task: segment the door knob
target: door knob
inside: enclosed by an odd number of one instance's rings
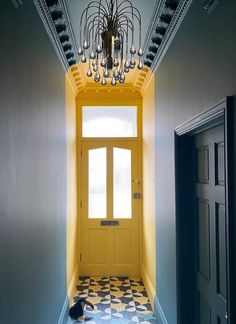
[[[142,182],[138,179],[132,179],[133,184],[134,183],[139,184]]]

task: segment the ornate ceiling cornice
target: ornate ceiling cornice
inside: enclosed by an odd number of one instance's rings
[[[79,94],[79,98],[82,99],[89,99],[87,98],[94,99],[104,98],[109,99],[109,98],[113,99],[115,98],[118,99],[141,99],[141,97],[140,92],[130,85],[128,84],[118,85],[115,87],[109,84],[107,84],[105,88],[99,84],[94,83],[90,83],[84,88],[80,90]]]
[[[76,43],[75,42],[69,17],[66,6],[64,0],[34,0],[35,5],[38,11],[42,21],[48,34],[55,49],[58,57],[66,73],[70,70],[70,67],[76,64],[78,59]],[[77,92],[77,87],[71,73],[68,73],[69,77],[74,88],[75,92]]]
[[[155,73],[161,62],[172,41],[180,26],[193,0],[162,0],[156,5],[156,10],[153,17],[148,36],[145,43],[144,51],[145,55],[144,64],[148,66]]]
[[[77,55],[77,50],[69,19],[68,20],[68,15],[65,9],[64,1],[60,0],[34,0],[34,2],[42,20],[49,36],[55,48],[65,71],[67,71],[69,67],[75,64],[78,58]]]
[[[144,47],[144,68],[140,73],[136,75],[136,79],[132,86],[134,90],[143,93],[149,82],[152,72],[155,73],[172,41],[179,27],[193,0],[158,0],[157,4],[153,15]],[[34,0],[35,4],[46,29],[64,69],[69,75],[74,86],[77,92],[83,92],[86,86],[90,86],[86,82],[86,78],[78,62],[77,46],[75,40],[66,3],[66,0]],[[23,0],[11,0],[21,2]]]
[[[11,0],[15,8],[18,8],[23,5],[23,0]]]

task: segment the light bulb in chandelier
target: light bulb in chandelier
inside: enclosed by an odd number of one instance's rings
[[[114,77],[113,76],[111,83],[112,86],[115,86],[116,85],[116,81]]]
[[[138,66],[137,66],[139,70],[142,70],[143,68],[143,63],[140,61],[139,60]]]
[[[114,78],[117,80],[119,79],[119,74],[118,70],[114,70],[116,71],[113,73]]]
[[[93,67],[94,72],[97,72],[98,70],[98,66],[96,62]]]
[[[136,50],[133,44],[130,49],[130,54],[133,55],[136,53]]]
[[[102,49],[103,50],[101,45],[99,44],[98,43],[96,50],[96,51],[98,54],[102,53]]]
[[[124,82],[125,80],[125,74],[122,72],[120,76],[120,80]]]
[[[130,60],[130,66],[134,65],[135,67],[136,63],[134,56],[132,56]]]
[[[100,65],[102,66],[100,67],[105,67],[106,65],[106,60],[103,58],[101,61]]]
[[[142,57],[143,55],[143,51],[141,47],[138,51],[138,53],[137,53],[139,57]]]
[[[87,40],[84,40],[83,47],[84,49],[88,49],[89,48],[89,44],[88,44]]]
[[[93,59],[97,58],[96,57],[96,56],[93,50],[90,54],[90,58]]]
[[[82,59],[81,57],[81,62],[84,63],[86,63],[87,59],[85,55],[83,53]]]
[[[109,73],[108,69],[105,69],[104,73],[104,77],[107,78],[109,77]]]
[[[80,44],[83,44],[78,50],[78,54],[82,55],[81,62],[85,63],[87,60],[84,52],[92,45],[88,55],[92,62],[95,73],[95,82],[101,81],[98,66],[103,67],[103,76],[101,82],[102,85],[107,84],[107,78],[111,78],[111,84],[116,85],[117,81],[124,84],[125,78],[125,73],[129,73],[131,69],[134,69],[136,62],[135,58],[140,58],[144,54],[141,45],[141,35],[142,31],[141,20],[141,16],[139,10],[134,6],[130,0],[93,0],[88,3],[86,8],[82,13],[80,23]],[[92,73],[90,65],[87,74]],[[139,60],[138,68],[141,69],[141,61]],[[138,44],[134,43],[137,39]]]
[[[99,82],[100,80],[100,73],[97,71],[95,75],[95,79],[94,77],[95,82]]]
[[[130,65],[130,63],[128,59],[125,61],[125,63],[124,67],[127,69],[129,69]]]
[[[103,78],[101,82],[101,83],[104,87],[106,84],[107,83],[105,78]]]
[[[83,50],[80,46],[78,49],[78,54],[80,57],[83,53]]]
[[[92,76],[92,72],[90,68],[87,72],[87,76],[90,77]]]

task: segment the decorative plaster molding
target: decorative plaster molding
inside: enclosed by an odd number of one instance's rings
[[[210,15],[212,14],[218,5],[219,4],[219,0],[206,0],[203,7],[208,13]]]
[[[152,71],[154,73],[156,72],[163,58],[169,47],[181,24],[193,0],[162,0],[157,4],[156,9],[147,39],[145,44],[144,51],[146,60],[144,62]],[[149,84],[152,73],[148,73],[143,83],[141,90],[144,94]]]
[[[49,36],[55,49],[59,59],[66,73],[68,71],[69,65],[67,59],[66,60],[65,54],[62,43],[61,43],[58,32],[57,32],[55,24],[53,20],[49,9],[47,5],[45,0],[34,0],[35,5],[38,11],[42,21]],[[62,20],[62,16],[61,19],[59,20]]]
[[[144,89],[147,87],[145,85],[147,84],[150,78],[152,72],[151,69],[146,66],[144,66],[142,70],[143,71],[140,71],[138,78],[136,80],[134,87],[142,94],[144,93]]]
[[[15,8],[18,8],[23,5],[23,0],[11,0]]]
[[[35,5],[38,11],[42,21],[48,34],[55,49],[58,57],[66,73],[70,70],[70,67],[76,66],[78,60],[77,47],[71,24],[70,19],[65,0],[53,0],[49,1],[43,0],[34,0]],[[76,92],[80,86],[85,84],[82,73],[80,73],[80,81],[78,85],[78,80],[73,79],[73,74],[69,72],[69,76],[74,87]]]
[[[80,99],[94,98],[99,99],[105,99],[103,98],[112,99],[137,99],[137,98],[141,99],[141,96],[139,91],[135,89],[132,85],[124,84],[122,85],[118,84],[115,87],[109,84],[108,83],[105,87],[100,84],[94,83],[90,83],[83,87],[78,90],[78,95]]]
[[[158,49],[157,55],[155,57],[152,68],[154,73],[155,73],[159,66],[162,60],[179,28],[191,4],[193,0],[180,0],[177,8],[174,14],[166,33],[163,38],[161,43]]]
[[[72,43],[72,47],[75,57],[75,58],[78,63],[78,59],[79,59],[77,47],[74,34],[73,31],[72,24],[71,26],[71,21],[68,10],[65,0],[60,0],[61,5],[63,13],[64,18],[67,26],[69,36]]]
[[[161,62],[173,39],[179,27],[193,0],[161,0],[156,8],[156,12],[154,15],[152,25],[146,41],[144,51],[145,55],[145,59],[144,63],[149,67],[152,68],[153,72],[155,73]]]
[[[55,0],[51,10],[50,9],[45,0],[34,0],[35,5],[37,9],[42,21],[55,50],[63,68],[65,72],[68,72],[70,66],[76,63],[75,54],[75,48],[74,39],[71,35],[71,26],[68,27],[67,22],[67,18],[61,10],[61,4],[59,0]],[[76,93],[77,89],[74,80],[69,72],[69,78],[71,79],[71,83]],[[73,64],[69,64],[73,58],[74,59]]]
[[[198,132],[203,130],[204,129],[201,127],[208,128],[209,125],[213,126],[212,125],[216,126],[222,123],[223,118],[224,120],[225,107],[227,107],[227,103],[228,97],[226,97],[217,104],[209,108],[205,111],[195,116],[191,119],[183,124],[175,128],[175,134],[179,136],[187,134],[191,136],[192,132],[195,134]]]
[[[163,42],[171,21],[172,21],[174,14],[177,9],[180,0],[161,0],[157,3],[150,27],[149,28],[149,33],[146,40],[144,48],[144,64],[149,67],[152,68],[155,58],[160,50],[160,47]]]
[[[140,91],[142,95],[143,97],[145,93],[148,88],[149,84],[150,84],[152,77],[153,74],[151,69],[149,68],[147,68],[148,70],[147,74],[143,83],[142,87]]]
[[[161,1],[157,1],[157,3],[155,7],[153,16],[152,16],[148,30],[149,31],[146,37],[145,43],[144,46],[144,57],[148,52],[148,47],[150,46],[151,42],[151,40],[155,32],[155,29],[157,25],[160,15],[161,11],[162,12],[165,5],[165,0],[159,0]]]
[[[151,71],[155,73],[161,62],[193,0],[159,0],[157,3],[150,25],[144,48],[144,69],[138,74],[135,82],[131,85],[136,92],[143,93],[147,87],[151,75]],[[86,81],[86,77],[78,64],[78,52],[69,14],[66,0],[33,0],[37,9],[62,65],[66,72],[70,70],[69,76],[71,77],[75,88],[79,92],[90,86]],[[11,0],[21,2],[24,0]]]

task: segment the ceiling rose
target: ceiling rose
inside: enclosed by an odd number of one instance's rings
[[[139,10],[132,5],[131,1],[127,0],[98,0],[96,1],[91,1],[83,12],[80,21],[80,45],[78,52],[82,63],[88,63],[87,77],[94,77],[94,81],[106,85],[108,81],[114,86],[118,83],[125,83],[125,74],[136,67],[140,70],[144,67],[141,59],[143,52],[141,45],[141,16]],[[138,24],[138,30],[135,30],[135,20]],[[138,47],[133,43],[138,39]]]

